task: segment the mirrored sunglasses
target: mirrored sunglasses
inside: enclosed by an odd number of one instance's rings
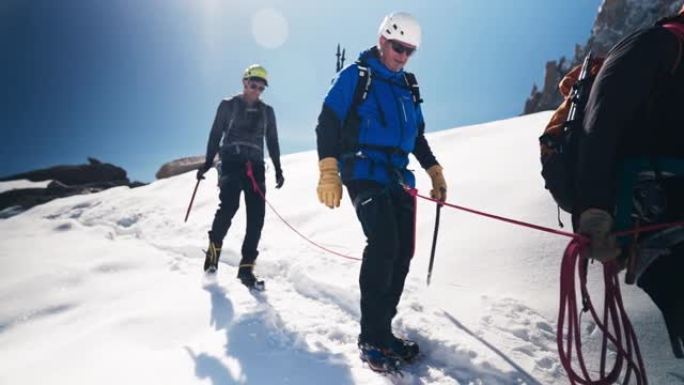
[[[406,53],[407,56],[411,56],[415,51],[417,49],[401,44],[400,42],[393,40],[389,40],[390,44],[392,48],[397,54],[401,54]]]

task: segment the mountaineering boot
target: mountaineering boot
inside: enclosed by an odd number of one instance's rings
[[[418,356],[420,351],[417,342],[392,336],[389,347],[389,352],[396,357],[406,362],[411,362]]]
[[[263,280],[259,280],[253,273],[253,269],[254,265],[241,265],[238,271],[237,277],[241,282],[244,285],[250,289],[261,291],[265,291],[265,284]]]
[[[401,374],[400,369],[401,361],[392,353],[388,349],[384,349],[368,343],[358,340],[358,347],[360,351],[360,359],[364,362],[366,362],[371,370],[382,373],[394,373]]]
[[[208,248],[205,253],[204,272],[207,273],[212,274],[216,272],[221,251],[221,246],[211,241],[210,240]]]

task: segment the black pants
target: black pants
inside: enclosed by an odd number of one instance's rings
[[[392,336],[391,325],[392,318],[396,315],[399,302],[414,251],[415,235],[415,199],[408,194],[398,185],[383,186],[377,183],[368,181],[354,181],[347,183],[348,192],[354,203],[357,215],[367,239],[367,244],[364,250],[359,280],[361,295],[361,329],[360,340],[381,347],[387,347]]]
[[[242,257],[240,264],[253,264],[258,256],[257,249],[264,223],[265,209],[265,201],[253,188],[251,180],[246,173],[246,162],[240,161],[222,161],[219,181],[220,193],[220,203],[215,215],[211,230],[208,239],[218,245],[222,245],[223,240],[231,224],[232,219],[239,208],[240,193],[244,191],[246,210],[246,232],[241,251]],[[253,174],[261,190],[265,195],[265,173],[263,161],[252,162]]]
[[[678,245],[672,249],[672,254],[657,259],[643,274],[639,279],[637,283],[652,299],[662,313],[670,339],[674,355],[679,358],[684,358],[684,245]]]

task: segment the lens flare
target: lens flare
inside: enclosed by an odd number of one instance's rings
[[[263,47],[271,49],[278,48],[286,42],[288,35],[288,23],[286,18],[278,11],[272,8],[266,8],[260,10],[252,16],[252,33],[256,42]]]

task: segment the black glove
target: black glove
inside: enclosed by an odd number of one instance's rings
[[[285,180],[281,169],[277,169],[276,172],[275,176],[276,178],[276,188],[279,189],[283,186]]]
[[[210,169],[212,165],[211,164],[207,165],[208,164],[203,164],[197,171],[196,178],[197,180],[201,180],[205,179],[204,176],[205,173]]]

